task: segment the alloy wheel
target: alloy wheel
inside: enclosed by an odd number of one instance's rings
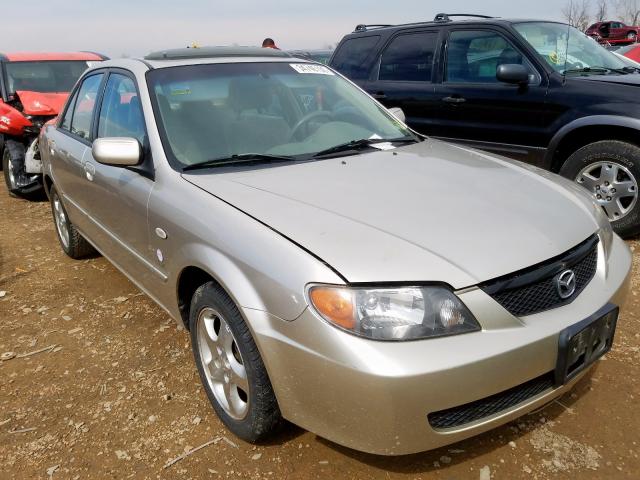
[[[616,163],[602,161],[593,163],[582,169],[576,177],[576,181],[592,192],[596,200],[606,213],[610,221],[616,221],[623,218],[632,211],[638,200],[638,182],[629,169],[622,165]]]
[[[217,311],[207,306],[200,312],[197,321],[197,330],[198,346],[201,363],[207,379],[208,384],[218,403],[229,416],[236,420],[241,420],[246,417],[249,409],[249,386],[246,369],[236,340],[225,318]]]
[[[69,239],[70,241],[68,224],[66,214],[62,205],[59,197],[56,192],[53,197],[52,201],[53,205],[53,213],[55,221],[56,227],[58,233],[62,243],[65,248],[69,248]]]
[[[16,184],[16,180],[15,173],[13,169],[13,165],[11,161],[10,159],[7,165],[7,169],[8,177],[11,189],[15,189],[17,188]]]

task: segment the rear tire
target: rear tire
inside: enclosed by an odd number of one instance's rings
[[[216,413],[229,430],[238,437],[249,442],[256,442],[273,434],[281,426],[282,418],[274,392],[262,359],[248,327],[235,304],[221,288],[212,282],[208,282],[197,289],[192,298],[189,321],[191,340],[195,362],[207,395]]]
[[[584,146],[572,154],[566,161],[560,171],[561,175],[577,182],[589,190],[608,216],[615,231],[622,237],[628,237],[640,233],[640,205],[638,188],[640,180],[640,147],[621,141],[606,140],[597,142]]]
[[[66,211],[59,195],[53,184],[50,189],[50,200],[55,228],[58,239],[63,250],[68,256],[74,259],[80,259],[96,253],[92,245],[82,236],[68,218]]]

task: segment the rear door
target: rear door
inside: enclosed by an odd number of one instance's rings
[[[490,28],[459,27],[450,29],[446,43],[439,83],[435,87],[440,106],[438,110],[444,137],[463,141],[475,146],[537,163],[543,157],[547,140],[545,117],[548,80],[546,73],[530,61],[515,39],[506,33]],[[502,64],[522,64],[530,71],[529,85],[524,86],[508,84],[496,80],[497,67]]]
[[[94,226],[89,220],[87,215],[92,203],[85,180],[84,161],[85,156],[91,147],[91,135],[93,114],[97,97],[100,91],[105,74],[103,70],[86,76],[76,88],[56,128],[49,130],[47,147],[49,151],[52,174],[55,185],[62,198],[71,221],[84,233],[91,237],[94,232]]]
[[[370,81],[365,84],[365,89],[388,108],[399,107],[404,111],[408,125],[425,134],[438,135],[443,133],[434,111],[438,106],[433,81],[435,59],[437,55],[439,32],[435,30],[426,30],[403,31],[391,37],[378,57]]]

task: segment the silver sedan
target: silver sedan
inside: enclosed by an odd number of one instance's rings
[[[629,249],[612,231],[606,216],[585,189],[557,176],[517,162],[419,136],[406,127],[399,111],[395,116],[330,68],[274,50],[216,48],[158,52],[142,60],[122,59],[103,63],[83,74],[58,121],[44,129],[41,140],[45,181],[62,250],[75,259],[99,251],[190,332],[195,361],[210,402],[225,425],[242,440],[257,441],[273,433],[285,419],[342,445],[377,454],[398,455],[435,448],[483,432],[541,406],[567,391],[612,347],[617,319],[628,289],[631,260]]]

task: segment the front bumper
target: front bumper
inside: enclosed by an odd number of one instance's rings
[[[584,374],[558,389],[551,387],[507,409],[458,427],[442,430],[433,429],[428,420],[428,414],[479,400],[507,390],[553,371],[556,365],[559,333],[564,329],[588,317],[609,302],[622,307],[629,287],[631,255],[626,245],[616,236],[607,262],[600,246],[597,274],[580,295],[569,305],[519,319],[514,317],[481,290],[476,288],[457,293],[483,326],[483,331],[453,337],[400,343],[378,342],[355,337],[330,326],[307,309],[296,321],[286,322],[264,312],[243,309],[270,376],[283,416],[295,424],[342,445],[375,454],[398,455],[428,450],[465,439],[505,423],[548,402],[569,390]]]

